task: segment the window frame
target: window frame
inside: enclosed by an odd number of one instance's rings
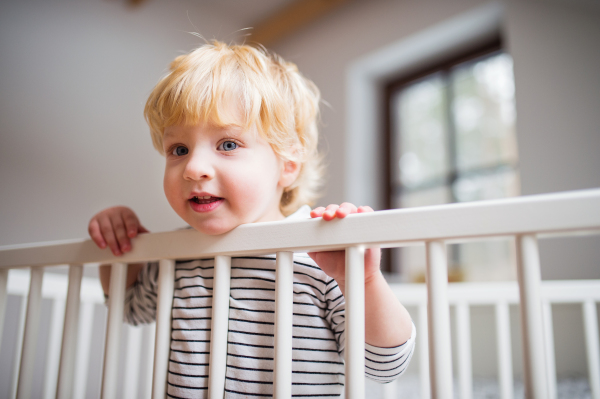
[[[447,57],[444,61],[429,65],[411,73],[403,75],[387,82],[384,88],[384,143],[386,150],[383,158],[384,166],[385,180],[383,197],[385,201],[386,209],[395,209],[393,202],[394,195],[401,195],[401,187],[396,188],[392,178],[392,162],[394,148],[393,125],[393,96],[404,87],[436,73],[441,73],[446,81],[452,69],[460,64],[496,54],[504,50],[503,44],[500,36],[496,36],[491,40],[453,56]],[[450,197],[453,202],[458,202],[451,188],[459,176],[456,166],[455,131],[453,120],[448,120],[448,136],[450,173],[444,180],[444,185],[450,188]],[[452,119],[451,101],[446,101],[446,115]],[[447,92],[447,96],[451,97],[453,93]]]
[[[383,194],[385,209],[395,209],[393,200],[394,196],[400,196],[402,188],[396,186],[392,179],[392,162],[394,148],[393,127],[393,98],[399,90],[428,76],[439,73],[447,80],[451,70],[458,65],[487,56],[491,56],[505,50],[501,35],[497,34],[489,40],[470,47],[466,51],[457,52],[445,58],[440,62],[426,64],[422,67],[388,80],[383,83],[383,142],[386,149],[382,158],[383,168]],[[453,122],[449,120],[448,144],[451,169],[443,185],[449,188],[449,194],[453,203],[458,201],[452,189],[454,183],[459,177],[456,160],[455,137],[456,133]],[[381,270],[388,273],[392,273],[392,254],[390,249],[382,249]],[[451,101],[446,101],[446,115],[452,119]],[[456,257],[458,253],[452,253],[452,258]],[[447,91],[448,97],[453,95]]]

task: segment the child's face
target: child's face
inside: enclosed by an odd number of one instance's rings
[[[279,208],[283,188],[292,183],[296,174],[295,165],[285,162],[276,155],[269,143],[260,136],[255,130],[247,131],[237,127],[221,128],[206,124],[194,126],[173,126],[166,128],[163,143],[166,159],[166,165],[164,179],[164,188],[167,199],[177,214],[196,230],[212,235],[225,233],[244,223],[279,220],[284,218]]]

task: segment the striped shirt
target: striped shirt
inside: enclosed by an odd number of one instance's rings
[[[294,397],[338,397],[343,390],[344,380],[345,300],[335,280],[328,276],[305,254],[294,254],[293,308],[292,393]],[[226,378],[225,389],[227,398],[256,397],[269,397],[273,395],[275,287],[275,256],[237,257],[231,259],[231,279]],[[206,397],[208,390],[208,368],[210,345],[214,259],[202,259],[176,262],[167,396],[174,398]],[[390,382],[404,372],[414,351],[415,331],[413,324],[412,337],[405,343],[395,348],[380,348],[365,343],[366,376],[380,382]],[[125,317],[128,322],[135,325],[153,321],[155,317],[158,274],[158,263],[149,263],[141,271],[137,281],[126,293]]]

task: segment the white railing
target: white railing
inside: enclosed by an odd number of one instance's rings
[[[159,285],[153,387],[153,398],[163,397],[166,387],[174,265],[176,259],[216,257],[213,308],[215,325],[211,334],[210,398],[223,397],[226,343],[215,338],[227,335],[226,318],[219,322],[218,318],[227,314],[230,256],[277,253],[276,295],[291,291],[291,252],[298,252],[346,249],[346,329],[347,333],[346,368],[346,398],[364,398],[364,332],[363,249],[370,246],[392,247],[425,243],[427,256],[428,338],[430,388],[433,398],[452,397],[452,379],[447,271],[445,244],[498,236],[514,236],[517,243],[520,296],[524,350],[524,376],[527,398],[548,398],[550,392],[543,335],[545,330],[542,318],[539,259],[536,237],[547,235],[564,235],[578,232],[593,233],[600,231],[600,189],[463,204],[457,204],[352,215],[345,219],[324,223],[319,219],[244,225],[223,236],[206,236],[192,230],[149,234],[137,238],[133,252],[118,258],[101,251],[89,240],[7,247],[0,249],[0,317],[6,302],[6,270],[18,267],[31,267],[31,278],[17,393],[18,398],[29,396],[33,366],[33,359],[39,316],[43,266],[71,264],[57,392],[58,397],[70,397],[73,381],[74,339],[69,338],[77,321],[82,263],[113,263],[102,385],[102,398],[115,398],[125,279],[126,263],[160,259]],[[290,299],[282,298],[276,312],[275,392],[278,398],[289,397],[291,392],[291,358],[284,345],[289,345],[292,328]],[[598,375],[598,338],[594,299],[590,297],[585,306],[588,349],[590,353],[589,372]],[[595,399],[600,393],[598,378],[591,378],[590,383]],[[457,314],[462,325],[469,319],[464,307]],[[502,325],[506,314],[498,310],[498,319]]]
[[[511,351],[511,332],[508,308],[519,304],[518,285],[514,282],[479,282],[475,283],[450,283],[448,289],[449,304],[455,315],[457,370],[459,397],[465,399],[473,398],[473,370],[471,364],[470,308],[474,307],[487,306],[494,309],[499,399],[512,399],[514,390]],[[592,342],[586,351],[590,386],[600,378],[593,365],[598,363],[598,351],[593,345],[595,334],[593,327],[598,324],[595,314],[589,311],[589,304],[600,302],[600,280],[570,280],[566,281],[546,281],[542,283],[541,296],[544,316],[549,388],[549,399],[557,399],[557,375],[555,371],[553,327],[551,306],[558,304],[579,304],[583,313],[585,342]],[[80,318],[72,399],[81,399],[98,396],[99,390],[95,391],[93,381],[88,385],[88,367],[96,368],[101,361],[92,351],[102,351],[101,335],[92,340],[94,315],[98,313],[104,314],[104,300],[98,279],[84,277],[82,282]],[[126,351],[123,383],[118,392],[118,397],[126,398],[142,397],[150,397],[151,391],[152,365],[154,324],[140,327],[126,326]],[[45,380],[40,383],[45,399],[54,398],[56,390],[62,327],[68,280],[65,274],[45,273],[41,296],[51,301],[51,317],[48,326],[47,350],[44,370]],[[420,398],[430,398],[427,341],[427,291],[424,284],[391,284],[392,289],[404,305],[416,311],[419,335],[418,344],[420,385]],[[10,272],[8,283],[8,294],[26,299],[30,280],[29,269],[16,269]],[[387,384],[381,397],[385,399],[404,397],[403,392],[398,392],[396,384]],[[26,314],[17,310],[19,317],[13,317],[13,321],[22,328]],[[4,365],[19,366],[18,352],[15,360],[3,360]],[[474,331],[473,341],[488,331]],[[19,340],[3,343],[20,348]],[[44,358],[37,349],[36,359]],[[14,370],[14,375],[18,375],[18,370]],[[16,391],[16,381],[13,385]]]
[[[65,334],[71,338],[75,336],[75,355],[72,363],[74,370],[63,371],[62,375],[72,375],[74,380],[70,382],[71,391],[67,396],[74,399],[81,399],[98,396],[99,391],[94,390],[95,379],[100,377],[94,373],[101,361],[98,352],[102,352],[102,334],[94,334],[94,319],[102,320],[105,315],[104,297],[98,278],[82,277],[81,282],[79,321],[71,324],[69,328],[75,329],[75,333]],[[47,331],[46,346],[46,353],[40,353],[39,341],[36,350],[36,362],[45,358],[43,370],[44,379],[34,384],[43,394],[43,399],[50,399],[55,397],[59,373],[60,351],[63,339],[63,327],[67,294],[68,277],[61,268],[55,268],[55,273],[49,272],[44,275],[41,293],[42,298],[51,303],[49,321],[41,326],[43,331]],[[142,397],[150,397],[151,388],[152,368],[146,367],[142,362],[148,359],[152,365],[154,330],[154,324],[135,327],[127,325],[123,329],[126,333],[124,379],[128,383],[122,385],[117,397],[126,398],[136,398],[141,390]],[[30,283],[30,272],[26,269],[12,269],[8,277],[8,294],[22,299],[19,305],[12,305],[13,317],[8,320],[16,324],[17,337],[3,341],[4,345],[17,347],[12,359],[2,359],[4,369],[12,371],[13,376],[18,376],[20,360],[21,337],[25,322],[26,300]],[[15,398],[17,383],[16,380],[7,386],[1,386],[0,397]],[[11,364],[15,370],[10,370]]]
[[[450,307],[454,312],[457,358],[457,376],[459,397],[463,399],[473,398],[473,372],[472,365],[470,308],[476,306],[490,306],[494,309],[499,397],[503,399],[512,399],[514,395],[509,306],[519,304],[519,286],[513,282],[481,282],[476,283],[452,283],[448,285],[448,300]],[[546,354],[548,390],[547,399],[557,399],[557,379],[554,354],[554,343],[552,305],[565,304],[579,304],[582,311],[588,370],[588,380],[593,399],[600,398],[600,351],[598,347],[598,323],[595,305],[600,302],[600,280],[567,280],[563,281],[544,281],[541,286],[540,297],[543,314],[543,335],[537,338],[543,341]],[[419,349],[420,359],[421,397],[427,399],[430,395],[429,366],[427,346],[427,288],[422,284],[391,284],[395,294],[404,305],[417,308],[419,325],[416,330],[420,332]]]

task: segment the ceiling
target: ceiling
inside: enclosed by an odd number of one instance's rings
[[[246,27],[250,27],[284,8],[296,0],[203,0],[210,4],[212,8],[219,11],[225,15],[230,15],[235,20],[239,21],[240,25]]]

